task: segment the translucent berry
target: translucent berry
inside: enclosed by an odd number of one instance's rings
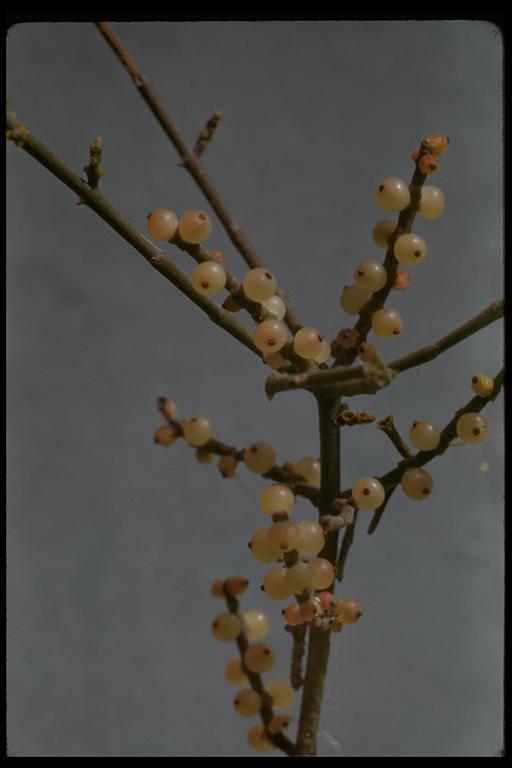
[[[276,456],[275,452],[271,446],[265,443],[260,442],[256,442],[247,447],[244,452],[244,461],[248,469],[257,474],[264,474],[270,470],[274,465],[276,460]]]
[[[211,630],[213,635],[217,640],[225,642],[232,641],[239,635],[242,630],[242,626],[241,621],[238,617],[231,613],[221,613],[213,621],[211,625]]]
[[[224,581],[221,579],[217,579],[212,583],[210,591],[213,597],[218,599],[224,597]]]
[[[340,297],[340,306],[348,315],[358,315],[371,297],[371,293],[361,286],[355,285],[350,285],[344,287]]]
[[[304,457],[294,464],[294,472],[299,475],[305,478],[308,484],[316,486],[320,486],[321,472],[321,465],[319,460],[312,457]]]
[[[456,424],[456,430],[458,437],[467,443],[479,443],[484,439],[487,433],[487,424],[485,419],[479,414],[475,412],[469,412],[460,416]]]
[[[289,726],[292,721],[291,717],[287,715],[279,715],[273,717],[270,721],[267,727],[268,732],[272,735],[276,735]]]
[[[410,193],[407,183],[402,179],[395,177],[388,177],[381,182],[378,187],[376,193],[376,200],[379,207],[383,210],[389,212],[398,212],[406,208],[410,202]]]
[[[249,584],[249,580],[243,577],[239,576],[235,576],[227,579],[224,585],[225,591],[229,594],[233,596],[239,597],[244,595],[247,590]]]
[[[288,486],[280,484],[273,484],[266,488],[261,494],[259,498],[259,506],[264,515],[270,517],[277,512],[286,512],[288,515],[292,513],[295,505],[295,496]]]
[[[393,338],[401,332],[403,325],[403,319],[396,309],[384,309],[377,310],[372,316],[372,329],[380,338],[387,339]]]
[[[420,263],[425,257],[427,250],[426,243],[420,236],[413,234],[403,234],[395,241],[394,248],[394,257],[401,263],[411,265]]]
[[[312,359],[322,351],[324,339],[318,330],[310,327],[302,327],[295,335],[293,345],[295,353],[305,359]]]
[[[236,468],[237,470],[238,461],[237,457],[233,454],[228,454],[219,458],[217,465],[218,469],[221,474],[223,478],[232,478],[237,477]]]
[[[275,679],[267,683],[266,690],[272,698],[273,708],[277,710],[281,709],[285,709],[291,706],[294,698],[295,692],[290,682],[285,679]]]
[[[205,261],[198,265],[194,270],[191,277],[191,281],[193,286],[198,293],[205,296],[210,296],[218,293],[225,288],[227,277],[223,266],[215,261]]]
[[[170,425],[166,425],[161,427],[157,430],[154,435],[154,442],[165,447],[169,447],[171,445],[175,442],[177,436],[174,428]]]
[[[336,611],[337,617],[342,624],[350,624],[354,623],[359,619],[363,612],[360,604],[358,601],[351,599],[344,599],[336,602]]]
[[[212,229],[212,224],[210,218],[204,211],[193,209],[182,214],[179,221],[179,234],[181,238],[185,243],[194,244],[199,244],[206,240],[210,234]]]
[[[245,684],[249,682],[247,677],[242,667],[241,659],[235,658],[228,662],[225,668],[225,676],[230,683],[237,684]]]
[[[302,521],[297,524],[298,536],[298,540],[295,547],[301,556],[316,556],[322,550],[325,543],[325,534],[323,528],[317,523],[313,521]]]
[[[329,561],[324,558],[317,558],[310,561],[309,566],[313,569],[314,573],[313,588],[317,590],[324,590],[331,586],[333,582],[335,573],[333,565]]]
[[[422,187],[418,212],[423,218],[430,219],[434,219],[440,216],[444,209],[445,205],[445,196],[441,189],[435,186],[426,185]]]
[[[264,575],[263,584],[263,589],[269,598],[276,600],[282,600],[288,598],[292,593],[285,580],[286,570],[277,566],[276,568],[271,569]]]
[[[205,445],[213,436],[213,425],[210,419],[205,416],[195,416],[183,423],[183,428],[185,440],[191,445],[197,447]]]
[[[287,624],[291,626],[295,626],[299,625],[303,623],[303,619],[301,615],[299,603],[295,602],[282,611],[284,617]]]
[[[386,284],[387,278],[387,274],[385,269],[382,264],[374,260],[368,259],[359,263],[354,272],[354,279],[357,286],[370,293],[378,291]]]
[[[308,563],[299,562],[294,565],[286,569],[285,578],[285,582],[290,589],[291,592],[298,594],[307,589],[311,588],[315,579],[315,573]]]
[[[384,488],[378,479],[371,476],[364,476],[356,482],[352,489],[352,494],[358,498],[359,507],[363,509],[375,510],[384,502],[385,494]]]
[[[258,713],[261,707],[261,699],[260,695],[250,688],[240,690],[235,696],[233,703],[236,712],[243,716],[249,717]]]
[[[283,520],[273,524],[268,530],[267,535],[267,540],[271,547],[275,549],[276,553],[281,553],[289,551],[295,548],[299,538],[297,526],[287,520]]]
[[[488,397],[492,394],[494,387],[494,383],[492,379],[484,374],[480,373],[472,378],[471,389],[478,395],[482,397]]]
[[[326,611],[334,604],[335,600],[334,595],[330,592],[322,591],[317,593],[316,597],[319,602],[321,607],[323,611]]]
[[[252,747],[259,752],[265,752],[275,748],[272,742],[266,734],[263,725],[255,725],[250,730],[248,734],[248,741],[251,747]]]
[[[269,620],[266,614],[262,611],[258,609],[252,609],[245,612],[242,616],[245,635],[250,642],[254,642],[263,639],[267,634],[269,630]]]
[[[167,241],[173,238],[178,227],[178,220],[176,215],[173,211],[165,209],[158,209],[148,215],[147,224],[147,228],[150,235],[157,240],[163,241]]]
[[[276,320],[281,320],[285,317],[286,311],[286,306],[284,302],[278,295],[274,294],[269,298],[261,302],[264,308],[273,315]]]
[[[396,230],[396,222],[389,220],[383,220],[378,222],[373,229],[372,235],[374,243],[379,247],[387,249],[390,236]]]
[[[256,302],[262,302],[269,299],[274,295],[277,287],[277,283],[273,274],[269,270],[259,267],[249,271],[245,276],[243,280],[243,289],[247,298]]]
[[[402,476],[401,481],[401,487],[405,494],[410,498],[416,500],[422,500],[431,494],[433,486],[432,478],[429,473],[421,468],[414,467],[406,470]]]
[[[275,562],[278,558],[276,551],[269,545],[267,538],[268,528],[264,528],[256,531],[249,542],[249,547],[253,556],[260,562],[268,563]]]
[[[409,434],[411,441],[414,447],[421,451],[430,451],[435,449],[439,444],[441,437],[439,429],[433,424],[427,421],[414,421]]]
[[[394,290],[401,291],[406,290],[409,286],[410,280],[409,275],[406,271],[399,267],[397,270],[396,278],[393,287]]]
[[[277,320],[266,320],[256,326],[253,337],[256,346],[262,353],[274,353],[279,351],[286,343],[288,338],[286,329],[283,323]]]
[[[275,652],[270,646],[262,643],[256,643],[250,645],[244,653],[244,664],[249,671],[256,673],[262,673],[272,668],[275,663]]]
[[[320,352],[311,359],[320,364],[325,363],[331,356],[332,352],[331,348],[331,344],[324,338],[322,344]]]

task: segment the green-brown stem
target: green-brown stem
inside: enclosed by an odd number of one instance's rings
[[[296,756],[314,756],[316,752],[316,740],[330,647],[330,631],[311,625],[309,629],[307,662],[305,675],[296,749]],[[340,480],[340,431],[335,422],[339,407],[339,399],[318,396],[317,400],[319,413],[320,438],[321,478],[319,509],[320,516],[332,513],[332,500],[339,494]],[[335,565],[338,539],[338,530],[327,534],[325,546],[320,555]]]

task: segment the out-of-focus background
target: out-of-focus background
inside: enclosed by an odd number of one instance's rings
[[[304,393],[285,393],[268,404],[262,388],[267,371],[257,359],[217,328],[61,184],[24,153],[8,145],[8,529],[8,745],[14,756],[250,756],[246,735],[252,722],[233,713],[234,688],[222,672],[235,647],[214,642],[208,626],[221,607],[208,593],[212,579],[240,573],[252,579],[244,607],[266,608],[279,660],[267,678],[287,676],[290,636],[282,631],[281,604],[270,601],[258,590],[266,567],[252,559],[245,543],[265,523],[256,503],[264,482],[241,467],[236,480],[221,480],[215,465],[200,466],[182,440],[167,450],[153,444],[157,396],[171,396],[184,416],[210,414],[218,437],[240,446],[259,439],[273,443],[281,462],[319,453],[314,400]],[[502,294],[502,43],[498,29],[485,22],[408,22],[122,23],[114,26],[191,142],[214,109],[225,115],[204,161],[238,221],[288,293],[303,322],[332,337],[353,320],[339,310],[339,293],[360,260],[384,255],[371,242],[372,226],[384,217],[373,202],[376,185],[385,176],[411,177],[410,154],[430,132],[445,132],[452,141],[432,182],[444,190],[448,203],[441,219],[414,223],[428,245],[427,259],[411,272],[411,288],[388,301],[404,315],[401,337],[377,345],[388,360],[435,340]],[[320,756],[492,756],[502,748],[503,466],[502,398],[485,411],[490,434],[483,444],[453,448],[428,467],[435,484],[433,496],[417,504],[397,490],[375,535],[365,535],[370,515],[364,511],[339,595],[362,601],[364,618],[335,636],[319,737]],[[87,162],[89,142],[101,135],[104,146],[102,189],[123,215],[144,233],[147,213],[157,207],[209,209],[129,79],[91,23],[31,23],[12,27],[7,36],[8,97],[20,120],[77,171]],[[497,323],[430,363],[402,375],[376,398],[357,398],[353,407],[370,408],[381,418],[390,413],[405,436],[413,419],[430,419],[442,427],[471,395],[470,376],[481,371],[493,376],[502,363],[502,335]],[[398,457],[382,433],[367,427],[343,430],[343,488],[364,474],[380,474],[395,464]],[[245,267],[216,222],[208,246],[224,249],[229,269],[242,278]],[[169,245],[169,255],[190,274],[193,264]],[[296,519],[313,516],[306,500],[298,501]]]

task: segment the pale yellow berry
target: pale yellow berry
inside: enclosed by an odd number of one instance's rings
[[[420,263],[425,257],[427,251],[427,247],[424,239],[417,235],[413,234],[404,234],[397,239],[394,245],[394,257],[402,264],[412,265]]]
[[[261,494],[259,500],[259,506],[264,515],[269,517],[278,512],[286,512],[288,515],[292,513],[295,505],[295,496],[288,486],[280,484],[273,484],[265,489]]]
[[[274,294],[269,298],[261,302],[263,307],[274,316],[274,318],[278,320],[282,320],[285,316],[286,312],[286,306],[284,302],[278,295]]]
[[[286,329],[283,323],[277,320],[266,320],[256,326],[253,336],[254,343],[259,350],[264,353],[274,353],[279,351],[286,343],[288,338]]]
[[[205,261],[198,265],[193,272],[191,278],[192,285],[199,294],[206,296],[210,296],[220,292],[224,289],[227,280],[226,273],[222,265],[215,261]]]
[[[286,569],[278,567],[271,569],[264,575],[263,584],[263,589],[267,595],[269,597],[274,600],[282,600],[288,598],[292,593],[285,580],[286,573]]]
[[[260,442],[256,442],[247,447],[244,452],[244,462],[249,470],[257,474],[264,474],[270,470],[274,465],[276,460],[276,456],[275,452],[271,446],[265,443]]]
[[[433,424],[427,421],[414,421],[409,434],[413,446],[419,450],[424,451],[430,451],[435,449],[439,444],[441,437],[439,429]]]
[[[274,747],[272,742],[266,734],[263,725],[255,725],[250,730],[248,734],[248,741],[251,747],[252,747],[259,752],[265,752],[273,749]]]
[[[154,435],[154,442],[165,447],[168,447],[174,443],[176,439],[176,433],[173,427],[169,425],[164,425],[157,430]]]
[[[288,708],[292,705],[295,693],[294,689],[289,681],[285,679],[275,679],[267,683],[266,690],[272,698],[273,708],[278,710]]]
[[[301,624],[304,622],[303,618],[301,614],[301,606],[297,602],[290,604],[287,608],[282,611],[284,617],[287,624],[291,626],[296,626]]]
[[[270,545],[267,538],[268,528],[264,528],[262,529],[258,529],[253,535],[249,543],[249,547],[253,556],[260,562],[269,563],[274,562],[279,558],[276,552]]]
[[[319,460],[312,457],[302,457],[294,466],[294,472],[299,475],[305,478],[308,484],[316,486],[320,486],[321,474],[321,465]]]
[[[478,395],[482,397],[488,397],[492,394],[494,387],[494,383],[492,379],[481,373],[471,378],[472,380],[471,389]]]
[[[389,220],[382,220],[377,223],[373,229],[372,235],[374,243],[381,248],[387,248],[390,236],[396,230],[396,222]]]
[[[487,431],[487,424],[485,419],[479,414],[475,412],[470,412],[462,415],[458,420],[456,424],[456,430],[458,437],[467,443],[479,443],[486,437]]]
[[[234,698],[233,704],[236,712],[240,715],[247,717],[253,716],[258,713],[261,707],[261,699],[260,695],[250,688],[239,690]]]
[[[403,319],[396,309],[384,309],[377,310],[372,316],[372,329],[380,338],[387,339],[393,338],[401,332],[403,325]]]
[[[244,654],[244,664],[249,671],[259,674],[268,670],[274,667],[276,655],[273,649],[268,645],[261,643],[255,643],[248,647]]]
[[[332,350],[331,349],[331,345],[324,337],[321,349],[319,353],[313,357],[314,361],[320,364],[324,363],[328,360],[331,355]]]
[[[242,617],[245,635],[250,642],[261,640],[266,636],[269,630],[269,620],[266,614],[262,611],[258,609],[251,609],[243,613]]]
[[[378,187],[376,193],[376,200],[379,207],[383,210],[389,212],[399,212],[406,208],[410,202],[410,193],[407,183],[402,179],[395,177],[388,177],[381,182]]]
[[[277,287],[277,283],[273,274],[269,270],[259,267],[249,271],[245,276],[243,280],[243,289],[247,298],[256,302],[263,302],[273,296]]]
[[[374,260],[368,259],[359,263],[354,272],[355,285],[370,293],[378,291],[386,284],[387,278],[387,274],[385,269],[382,264]]]
[[[435,186],[429,185],[422,186],[419,208],[419,213],[423,218],[430,219],[434,219],[440,216],[444,209],[445,205],[445,196],[441,189]]]
[[[296,594],[300,593],[307,589],[311,588],[315,579],[315,572],[307,563],[299,562],[285,570],[285,582],[292,592]]]
[[[185,243],[194,244],[199,244],[206,240],[210,234],[212,229],[212,224],[210,218],[204,211],[193,209],[182,214],[179,221],[179,234],[181,238]]]
[[[183,428],[185,440],[191,445],[197,447],[205,445],[213,436],[213,425],[210,419],[205,416],[195,416],[183,423]]]
[[[406,470],[402,476],[401,481],[401,487],[405,494],[410,498],[416,500],[421,500],[427,497],[432,492],[433,484],[432,478],[429,473],[421,468],[413,467]]]
[[[317,590],[324,590],[331,586],[335,574],[333,565],[325,558],[317,558],[309,561],[309,566],[314,572],[313,588]]]
[[[352,495],[358,498],[359,507],[363,509],[375,510],[384,502],[385,496],[385,490],[379,480],[371,476],[364,476],[355,483],[352,489]]]
[[[294,549],[298,541],[298,530],[296,526],[287,520],[281,520],[283,521],[276,522],[268,529],[267,540],[271,547],[275,549],[277,553],[282,553]]]
[[[323,528],[317,523],[313,521],[302,521],[297,524],[298,536],[298,540],[295,547],[300,555],[305,556],[316,556],[322,550],[325,543],[325,534]]]
[[[371,293],[361,286],[355,285],[350,285],[344,287],[340,297],[340,306],[348,315],[358,315],[371,297]]]
[[[218,615],[213,621],[211,625],[211,630],[214,637],[220,641],[227,642],[236,639],[242,630],[242,624],[240,619],[232,613],[224,613]]]
[[[166,209],[157,209],[148,215],[147,224],[147,228],[150,235],[157,240],[166,241],[172,239],[178,227],[178,220],[176,215],[173,211]]]
[[[344,599],[336,602],[336,614],[339,621],[344,624],[351,624],[357,621],[363,613],[360,603],[358,601],[351,599]]]
[[[291,716],[285,715],[279,715],[273,717],[270,721],[267,727],[268,732],[272,735],[276,735],[289,726],[292,720]]]
[[[245,684],[249,682],[247,677],[242,667],[241,659],[235,658],[228,662],[225,668],[225,676],[228,681],[234,684]]]
[[[317,329],[309,327],[302,327],[295,335],[293,345],[295,353],[305,359],[312,359],[321,353],[324,339]]]

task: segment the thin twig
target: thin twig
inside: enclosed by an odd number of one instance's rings
[[[231,241],[247,264],[252,268],[264,266],[254,248],[240,228],[235,222],[216,188],[207,174],[199,158],[195,156],[162,103],[154,88],[147,82],[138,66],[107,22],[97,22],[96,26],[131,77],[135,86],[179,154],[184,168],[189,172],[217,215]],[[292,332],[296,332],[302,326],[284,294],[278,291],[286,306],[285,321]]]
[[[165,254],[137,231],[123,218],[99,190],[91,190],[89,186],[41,142],[30,133],[25,126],[16,121],[13,114],[8,113],[6,118],[7,138],[13,141],[45,167],[78,195],[80,199],[144,257],[148,263],[172,283],[206,314],[211,320],[261,358],[261,354],[255,345],[251,335],[244,326],[229,313],[207,298],[197,293],[185,274],[168,259]]]
[[[336,578],[340,583],[343,578],[345,565],[348,557],[349,552],[353,542],[359,511],[357,508],[354,512],[354,516],[353,523],[347,526],[345,532],[340,549],[336,566]]]
[[[405,458],[409,458],[413,455],[411,450],[407,445],[399,433],[394,423],[392,415],[388,415],[387,417],[376,424],[375,426],[386,434],[386,435],[390,440],[401,455]]]

